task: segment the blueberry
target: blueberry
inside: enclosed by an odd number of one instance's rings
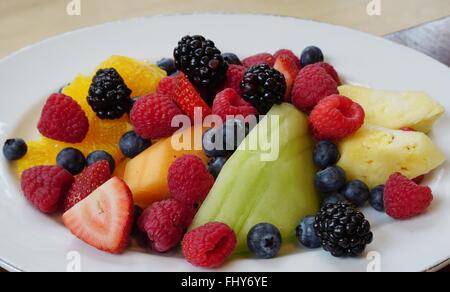
[[[111,173],[113,173],[115,168],[115,162],[113,157],[108,153],[102,150],[97,150],[99,151],[95,151],[89,154],[86,160],[87,165],[89,166],[99,161],[105,160],[109,162],[110,168]]]
[[[61,150],[57,156],[56,159],[58,165],[65,169],[73,175],[76,175],[82,172],[83,169],[85,168],[86,162],[85,158],[82,152],[77,149],[73,148],[66,148],[62,150]]]
[[[222,56],[225,61],[229,64],[239,65],[243,65],[242,64],[238,56],[233,53],[223,53]]]
[[[173,74],[177,71],[174,60],[169,58],[163,58],[157,62],[157,66],[166,71],[168,76]]]
[[[151,146],[151,141],[142,138],[137,135],[134,131],[130,131],[130,132],[125,133],[122,137],[119,143],[120,150],[121,150],[124,155],[125,156],[129,158],[134,158],[135,157]]]
[[[333,205],[339,203],[343,203],[347,201],[345,197],[341,194],[337,192],[335,192],[331,193],[325,194],[322,200],[321,206],[323,207],[328,205],[331,204]]]
[[[317,143],[314,150],[314,156],[313,154],[315,164],[322,169],[326,168],[326,167],[335,165],[339,160],[340,159],[340,155],[339,151],[337,147],[334,143],[327,141],[320,141],[322,142]]]
[[[346,181],[346,177],[345,173],[343,169],[337,166],[331,166],[317,173],[315,179],[315,185],[318,192],[325,193],[329,193],[338,191],[345,185]]]
[[[297,227],[296,230],[296,235],[299,242],[304,246],[308,248],[313,249],[318,248],[322,246],[321,240],[316,234],[315,228],[314,227],[315,221],[315,217],[313,216],[308,216],[303,219]]]
[[[210,157],[227,157],[231,155],[239,146],[248,134],[250,130],[249,125],[243,121],[239,119],[229,119],[221,126],[216,128],[210,129],[204,133],[203,138],[203,149],[206,155]]]
[[[385,186],[383,185],[379,185],[372,190],[370,196],[370,205],[376,210],[380,212],[384,212],[385,211],[384,202],[384,194]]]
[[[223,137],[224,141],[224,145],[225,149],[234,152],[239,146],[248,134],[249,132],[248,124],[243,121],[239,119],[229,119],[223,124],[222,129]]]
[[[215,157],[217,158],[212,159],[208,166],[208,169],[211,174],[216,178],[218,177],[223,167],[227,161],[227,158],[225,157]]]
[[[3,147],[3,153],[6,159],[10,161],[13,161],[18,160],[25,156],[28,150],[28,147],[26,143],[23,139],[8,139],[5,143]]]
[[[262,223],[255,226],[249,231],[247,239],[248,248],[255,256],[259,258],[266,259],[272,258],[276,256],[281,248],[282,242],[281,234],[277,227],[271,224],[266,223]]]
[[[370,196],[370,191],[367,185],[363,182],[359,180],[355,180],[348,183],[347,184],[341,191],[342,195],[351,203],[357,206],[361,207],[369,200]]]
[[[324,56],[320,48],[319,48],[315,46],[310,46],[306,48],[302,51],[301,58],[301,66],[304,67],[308,65],[314,64],[316,63],[323,62],[324,60]]]
[[[213,157],[228,156],[230,153],[224,149],[223,145],[224,144],[219,142],[223,140],[223,136],[222,129],[220,128],[213,128],[208,130],[203,134],[203,136],[202,143],[205,154],[210,157]]]

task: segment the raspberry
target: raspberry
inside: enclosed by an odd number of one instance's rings
[[[71,187],[64,201],[63,207],[65,212],[70,209],[89,195],[106,182],[111,178],[110,167],[108,161],[103,160],[99,161],[88,167],[80,174],[75,177],[74,182]]]
[[[171,126],[172,119],[178,115],[183,115],[179,108],[175,105],[169,97],[159,94],[149,94],[139,99],[135,104],[131,112],[131,121],[138,135],[145,139],[157,139],[170,136],[178,129]]]
[[[163,78],[159,84],[157,89],[157,93],[171,97],[173,96],[175,92],[175,88],[177,79],[176,76],[169,76],[164,78]]]
[[[333,79],[337,84],[339,86],[342,84],[339,76],[337,72],[333,66],[325,62],[321,62],[313,65],[314,66],[318,66],[324,69]]]
[[[168,200],[157,202],[153,204],[145,210],[139,219],[138,222],[139,229],[147,234],[151,247],[156,251],[162,253],[169,251],[179,243],[187,227],[191,224],[194,214],[193,208],[183,204],[174,199],[168,199]]]
[[[21,179],[21,188],[26,198],[39,210],[44,213],[49,214],[57,212],[59,208],[61,201],[67,193],[73,181],[73,176],[66,170],[58,166],[36,166],[23,172]]]
[[[209,268],[217,268],[223,265],[225,261],[233,252],[236,246],[237,240],[234,231],[225,224],[217,222],[212,222],[193,230],[185,235],[182,244],[182,252],[188,262],[195,266]]]
[[[236,116],[241,115],[245,118],[251,115],[257,115],[257,111],[252,105],[247,102],[232,88],[228,88],[218,94],[215,99],[212,110],[213,114],[218,115],[225,121],[227,116]]]
[[[179,158],[170,166],[168,176],[168,184],[170,193],[174,198],[183,203],[188,205],[192,205],[203,202],[214,184],[214,178],[208,171],[205,165],[201,159],[192,155],[186,155]]]
[[[245,72],[247,68],[243,66],[237,65],[229,65],[227,73],[227,79],[223,87],[223,89],[229,88],[233,88],[234,89],[238,92],[240,92],[240,84],[244,76]]]
[[[309,119],[310,126],[313,136],[318,140],[340,140],[354,133],[363,125],[365,117],[365,113],[362,107],[347,97],[336,95],[332,95],[319,102],[319,103],[310,114]]]
[[[279,49],[274,55],[274,57],[275,61],[278,57],[285,56],[289,57],[290,59],[294,61],[298,68],[299,69],[301,68],[301,64],[300,60],[291,50],[285,49]]]
[[[262,53],[252,56],[249,57],[243,60],[242,61],[243,66],[248,68],[253,66],[262,64],[266,64],[272,67],[274,66],[275,60],[274,56],[268,53]]]
[[[429,187],[416,185],[416,183],[410,180],[399,173],[395,173],[389,178],[385,188],[384,199],[385,208],[388,215],[395,219],[408,219],[416,216],[424,212],[430,205],[433,199],[432,191]]]
[[[89,123],[85,113],[82,109],[72,98],[62,94],[52,94],[48,99],[42,111],[38,126],[39,132],[46,137],[63,142],[74,143],[79,143],[83,141],[89,129]]]
[[[333,94],[338,94],[337,84],[329,74],[321,66],[309,65],[300,71],[295,80],[292,92],[292,102],[301,111],[308,113],[312,110],[321,99]]]

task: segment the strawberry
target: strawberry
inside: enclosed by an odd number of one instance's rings
[[[66,227],[77,237],[88,244],[100,250],[115,254],[119,254],[123,252],[128,244],[133,222],[133,201],[131,192],[127,185],[120,179],[115,176],[63,215],[63,221]]]
[[[300,70],[301,68],[301,64],[300,60],[295,54],[292,50],[286,49],[280,49],[273,55],[275,59],[279,59],[277,58],[281,56],[286,56],[292,59],[296,64],[298,69]]]
[[[64,211],[68,210],[85,198],[95,190],[111,178],[110,168],[107,160],[103,160],[95,163],[88,167],[80,174],[75,177],[75,180],[70,189],[65,199],[64,204]]]
[[[178,79],[175,88],[174,94],[172,98],[176,105],[181,109],[184,114],[188,115],[192,122],[194,118],[195,109],[198,108],[202,111],[202,119],[211,114],[211,109],[202,98],[200,94],[196,91],[195,87],[191,84],[188,78],[184,73],[180,73],[177,78]]]
[[[289,102],[290,100],[292,88],[294,83],[295,79],[299,72],[299,69],[296,62],[291,56],[287,55],[280,55],[276,60],[274,67],[277,70],[283,74],[286,80],[286,89],[285,100],[283,101]]]

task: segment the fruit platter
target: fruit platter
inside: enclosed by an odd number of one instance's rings
[[[1,228],[0,258],[3,266],[11,270],[67,270],[74,253],[81,260],[79,270],[109,271],[370,271],[430,270],[444,263],[449,256],[450,231],[445,226],[450,200],[446,194],[449,139],[445,138],[448,104],[445,94],[450,70],[425,56],[364,34],[332,26],[286,18],[240,15],[199,15],[149,18],[100,26],[50,40],[0,61],[0,76],[12,82],[0,85],[8,95],[17,90],[19,98],[2,102],[2,185],[5,193],[0,202],[1,219],[12,221],[11,226]],[[37,60],[34,76],[24,76],[31,86],[19,87],[18,74],[5,75],[17,60],[20,69],[27,68],[26,61],[44,55],[50,48],[69,47],[77,41],[91,41],[97,36],[104,36],[104,43],[92,44],[85,50],[65,54],[58,52],[46,68]],[[232,35],[217,24],[217,16],[235,28],[249,20],[254,24],[270,21],[272,25],[266,34],[252,25]],[[360,41],[372,59],[365,58],[348,40]],[[245,36],[251,33],[267,38],[252,44]],[[344,42],[333,42],[323,36],[336,33]],[[416,251],[425,245],[428,251],[419,256]],[[118,45],[108,33],[124,40]],[[154,30],[155,25],[168,28],[164,32]],[[210,21],[215,24],[207,28],[201,24]],[[145,32],[151,39],[138,39]],[[173,25],[188,22],[188,28]],[[278,30],[286,31],[286,36],[277,35]],[[33,239],[37,246],[30,250]]]

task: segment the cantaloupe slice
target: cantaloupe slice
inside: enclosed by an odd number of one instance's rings
[[[135,204],[143,208],[147,207],[153,203],[170,197],[167,180],[168,172],[171,165],[176,159],[185,155],[194,155],[202,159],[206,164],[208,160],[201,147],[201,143],[203,130],[200,126],[175,133],[173,137],[167,138],[159,141],[136,157],[132,159],[127,163],[124,175],[124,179],[132,191]],[[177,149],[172,142],[185,139],[191,136],[192,145],[196,144],[195,147],[188,147],[182,150]]]

